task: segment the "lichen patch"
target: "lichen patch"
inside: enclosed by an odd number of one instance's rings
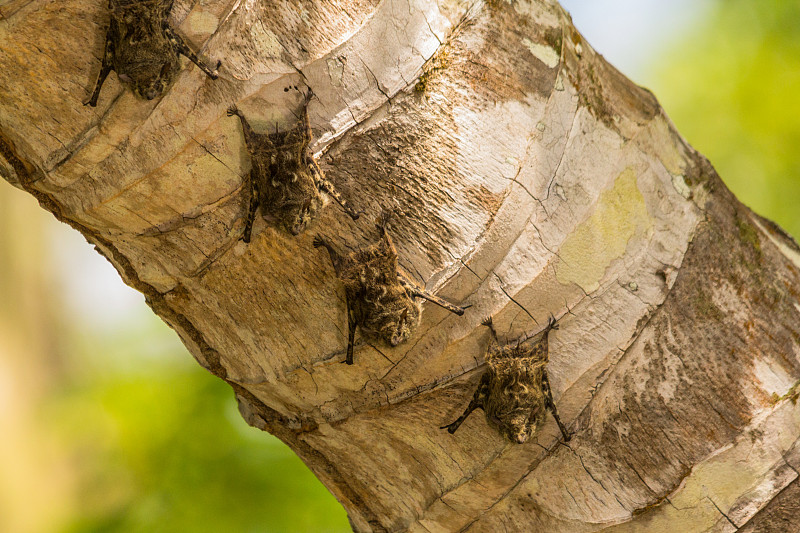
[[[565,241],[559,253],[560,257],[556,265],[556,275],[559,282],[566,285],[573,283],[580,285],[586,292],[591,292],[598,288],[601,278],[613,260],[622,257],[631,238],[644,234],[653,224],[647,211],[644,198],[637,185],[635,172],[629,167],[618,176],[612,188],[601,193],[595,212],[574,231]]]
[[[554,68],[559,64],[560,56],[556,50],[546,45],[532,42],[529,38],[523,38],[523,43],[537,59],[541,61],[550,68]]]

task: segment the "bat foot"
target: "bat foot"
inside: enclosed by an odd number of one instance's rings
[[[383,209],[377,219],[376,224],[380,232],[384,232],[385,231],[393,216],[393,211],[387,209]]]
[[[315,248],[318,248],[326,245],[326,242],[324,238],[319,235],[316,235],[313,240],[312,243]]]

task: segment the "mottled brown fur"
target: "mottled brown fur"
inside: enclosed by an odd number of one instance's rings
[[[128,85],[137,96],[150,100],[159,96],[174,80],[180,69],[180,54],[185,55],[210,77],[216,79],[220,61],[213,70],[199,59],[180,36],[170,27],[167,19],[174,0],[109,0],[110,23],[107,31],[105,47],[100,73],[93,93],[86,104],[95,107],[105,79],[111,70],[116,71],[120,80]]]
[[[299,124],[287,131],[263,134],[255,133],[244,116],[234,105],[229,109],[228,116],[239,116],[243,130],[246,147],[251,157],[252,167],[250,173],[250,202],[243,237],[244,242],[250,242],[252,227],[256,212],[260,208],[263,217],[277,226],[281,226],[294,235],[301,233],[315,220],[324,205],[323,193],[333,198],[355,221],[360,215],[351,209],[327,180],[310,152],[311,131],[307,108],[313,93],[309,90],[306,95]]]
[[[353,364],[353,349],[356,326],[360,326],[362,333],[380,338],[392,346],[398,345],[411,337],[420,320],[421,307],[416,298],[420,297],[433,302],[458,315],[463,315],[465,308],[456,306],[418,287],[398,268],[396,251],[386,229],[389,216],[386,212],[380,218],[377,226],[381,236],[376,243],[346,255],[339,254],[328,241],[318,235],[314,240],[314,247],[324,246],[328,251],[337,275],[344,285],[348,311],[348,342],[346,364]]]
[[[566,441],[570,441],[570,436],[559,417],[554,403],[546,370],[548,359],[548,335],[550,330],[559,328],[552,316],[540,339],[531,347],[523,345],[523,341],[502,345],[498,341],[491,319],[487,319],[485,323],[491,330],[496,345],[490,347],[486,360],[489,368],[483,375],[472,400],[462,416],[452,423],[441,428],[453,434],[474,409],[480,408],[484,410],[488,423],[502,434],[510,442],[523,443],[543,425],[547,410],[551,411]]]

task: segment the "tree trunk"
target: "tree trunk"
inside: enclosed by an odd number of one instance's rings
[[[746,209],[728,192],[710,165],[679,136],[653,96],[624,78],[589,47],[560,6],[550,1],[307,0],[303,2],[177,1],[171,15],[172,24],[209,59],[221,59],[220,78],[213,82],[185,59],[178,81],[159,100],[141,101],[111,74],[95,109],[85,106],[100,67],[108,16],[104,0],[11,0],[0,10],[0,173],[86,237],[179,335],[199,363],[233,387],[244,419],[289,444],[346,508],[356,531],[737,531],[787,531],[800,524],[796,508],[800,462],[800,408],[796,405],[800,375],[800,248],[781,229]],[[333,203],[310,230],[296,237],[257,218],[250,245],[240,242],[249,191],[243,184],[250,165],[239,122],[224,113],[233,102],[262,130],[291,125],[302,96],[286,87],[307,85],[315,91],[310,110],[317,154],[328,177],[364,216],[354,223]],[[375,240],[374,218],[385,207],[396,212],[390,230],[403,266],[432,292],[470,307],[462,318],[425,303],[421,325],[411,340],[392,349],[357,336],[354,366],[343,365],[347,336],[344,292],[325,254],[311,246],[317,232],[344,249]],[[507,443],[476,411],[453,436],[438,428],[462,414],[483,372],[490,334],[480,321],[491,315],[502,338],[514,339],[541,330],[552,313],[561,327],[551,333],[549,374],[560,416],[575,435],[564,444],[553,418],[525,445]]]

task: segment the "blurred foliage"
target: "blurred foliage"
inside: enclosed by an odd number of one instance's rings
[[[105,338],[95,330],[84,336],[76,336],[70,347],[72,370],[63,389],[52,396],[43,409],[42,419],[54,421],[54,431],[71,454],[71,460],[79,473],[76,490],[79,496],[76,514],[62,531],[73,533],[104,532],[220,532],[329,532],[350,530],[344,510],[288,447],[268,434],[247,426],[237,411],[234,396],[229,386],[200,368],[180,344],[173,332],[146,310],[118,333]]]
[[[800,2],[793,0],[776,0],[765,2],[750,0],[718,0],[706,18],[683,34],[679,43],[666,49],[661,59],[651,63],[650,86],[684,137],[708,158],[737,197],[760,214],[772,219],[796,237],[800,237],[800,66]]]

